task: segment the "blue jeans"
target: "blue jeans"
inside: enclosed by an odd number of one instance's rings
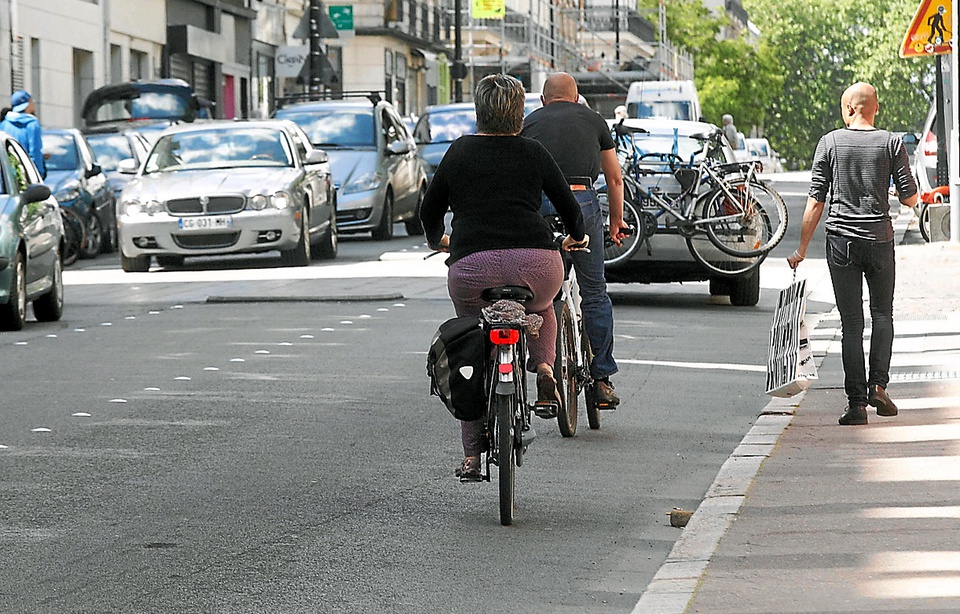
[[[587,234],[590,238],[589,243],[590,252],[576,251],[570,252],[580,288],[581,306],[585,328],[594,356],[590,369],[591,376],[596,379],[606,378],[618,372],[618,368],[613,356],[613,316],[612,303],[607,291],[604,269],[604,238],[603,215],[600,209],[598,194],[592,189],[573,191],[573,193],[581,207]],[[544,194],[541,211],[543,215],[556,214],[554,207]]]
[[[841,344],[845,391],[850,404],[866,404],[868,400],[868,386],[877,385],[886,388],[890,378],[889,373],[894,335],[893,316],[893,301],[895,282],[895,258],[893,242],[878,242],[848,238],[834,234],[826,234],[826,256],[838,309],[841,317],[842,337]],[[865,325],[863,306],[863,279],[867,282],[871,320],[871,338],[869,354],[869,374],[866,367],[863,349],[863,336]]]

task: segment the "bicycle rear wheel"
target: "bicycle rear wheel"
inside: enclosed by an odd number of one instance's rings
[[[745,257],[739,257],[720,250],[703,226],[698,226],[694,232],[686,238],[687,245],[692,257],[710,272],[718,276],[726,276],[733,277],[742,275],[749,272],[758,266],[765,257],[766,253]],[[708,204],[714,197],[714,193],[710,192],[700,198],[695,207],[696,217],[701,217]]]
[[[710,240],[722,251],[733,256],[746,258],[769,252],[783,239],[787,226],[787,210],[782,198],[764,184],[735,179],[727,183],[731,192],[738,198],[734,201],[722,190],[718,189],[712,192],[700,213],[702,218],[717,220],[705,225]]]
[[[559,429],[563,437],[571,437],[576,435],[578,415],[577,362],[573,317],[567,304],[563,301],[555,303],[555,309],[557,313],[557,343],[554,373],[558,380],[560,394],[562,403],[557,416]]]
[[[621,240],[621,246],[614,243],[610,237],[608,228],[604,238],[604,263],[606,268],[614,268],[629,261],[639,248],[644,238],[644,231],[641,218],[638,209],[628,201],[625,194],[623,205],[623,214],[624,222],[635,232]]]
[[[496,456],[498,467],[500,522],[503,526],[511,525],[514,517],[515,503],[515,489],[516,455],[514,409],[517,403],[517,395],[513,393],[508,395],[494,394],[496,429]]]
[[[600,428],[600,411],[593,393],[593,382],[583,388],[589,428],[592,430],[596,430]],[[584,327],[582,319],[579,323],[581,339],[581,344],[583,364],[588,371],[593,359],[592,349]]]

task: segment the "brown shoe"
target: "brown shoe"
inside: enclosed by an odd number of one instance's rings
[[[614,409],[619,405],[620,401],[619,397],[614,392],[614,388],[608,379],[601,379],[595,381],[594,392],[595,402],[600,409]]]
[[[867,416],[866,405],[855,403],[850,403],[845,411],[838,420],[838,425],[867,425]]]
[[[537,381],[538,399],[534,406],[534,411],[537,416],[546,419],[551,419],[557,417],[557,413],[561,405],[561,399],[557,387],[557,383],[552,374],[543,372],[537,374]]]
[[[895,416],[899,413],[897,407],[882,387],[878,385],[870,385],[868,404],[877,408],[877,415],[882,416]]]

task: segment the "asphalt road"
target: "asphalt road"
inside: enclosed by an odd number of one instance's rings
[[[603,413],[601,430],[589,431],[583,416],[577,438],[562,439],[554,422],[536,421],[539,436],[518,472],[516,524],[500,527],[494,484],[460,484],[452,474],[460,455],[458,425],[429,391],[422,364],[430,336],[453,311],[439,280],[396,277],[359,280],[323,274],[347,263],[364,263],[385,251],[423,253],[421,240],[400,236],[391,242],[344,241],[336,263],[315,263],[300,277],[284,278],[269,258],[233,259],[186,266],[185,276],[210,268],[224,280],[186,282],[156,270],[125,284],[115,256],[103,256],[67,270],[69,284],[64,320],[0,335],[0,570],[0,611],[29,613],[280,612],[432,613],[629,612],[681,532],[667,520],[671,508],[695,509],[723,463],[767,403],[763,391],[767,336],[778,284],[786,285],[782,257],[794,249],[802,198],[787,196],[793,228],[762,271],[765,289],[756,308],[735,308],[708,294],[706,284],[614,286],[620,410]],[[386,300],[207,303],[210,294],[343,296],[357,291]],[[250,266],[278,274],[267,281],[234,278]],[[806,185],[776,186],[786,193],[805,191]]]

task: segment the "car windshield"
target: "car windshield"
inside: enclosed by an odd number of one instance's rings
[[[451,142],[466,134],[472,134],[476,132],[476,113],[474,109],[461,109],[463,110],[439,111],[428,113],[418,124],[415,139],[421,143],[444,143]]]
[[[691,115],[690,103],[687,101],[649,101],[651,102],[628,103],[628,116],[635,118],[661,118],[674,119],[687,121],[696,120]]]
[[[144,174],[170,171],[265,167],[286,167],[294,165],[289,147],[280,130],[265,128],[238,127],[229,129],[200,130],[168,134],[160,137],[150,153],[144,168]]]
[[[80,158],[76,143],[73,137],[67,134],[44,133],[42,137],[43,145],[42,149],[47,170],[74,170],[80,166]]]
[[[309,137],[312,144],[319,147],[375,147],[375,137],[373,107],[369,109],[309,109],[299,110],[295,109],[277,112],[276,117],[291,120],[300,125]]]
[[[121,160],[134,157],[128,141],[124,135],[116,134],[107,134],[103,135],[91,135],[87,137],[88,142],[93,150],[97,161],[103,170],[111,171],[116,170]]]

